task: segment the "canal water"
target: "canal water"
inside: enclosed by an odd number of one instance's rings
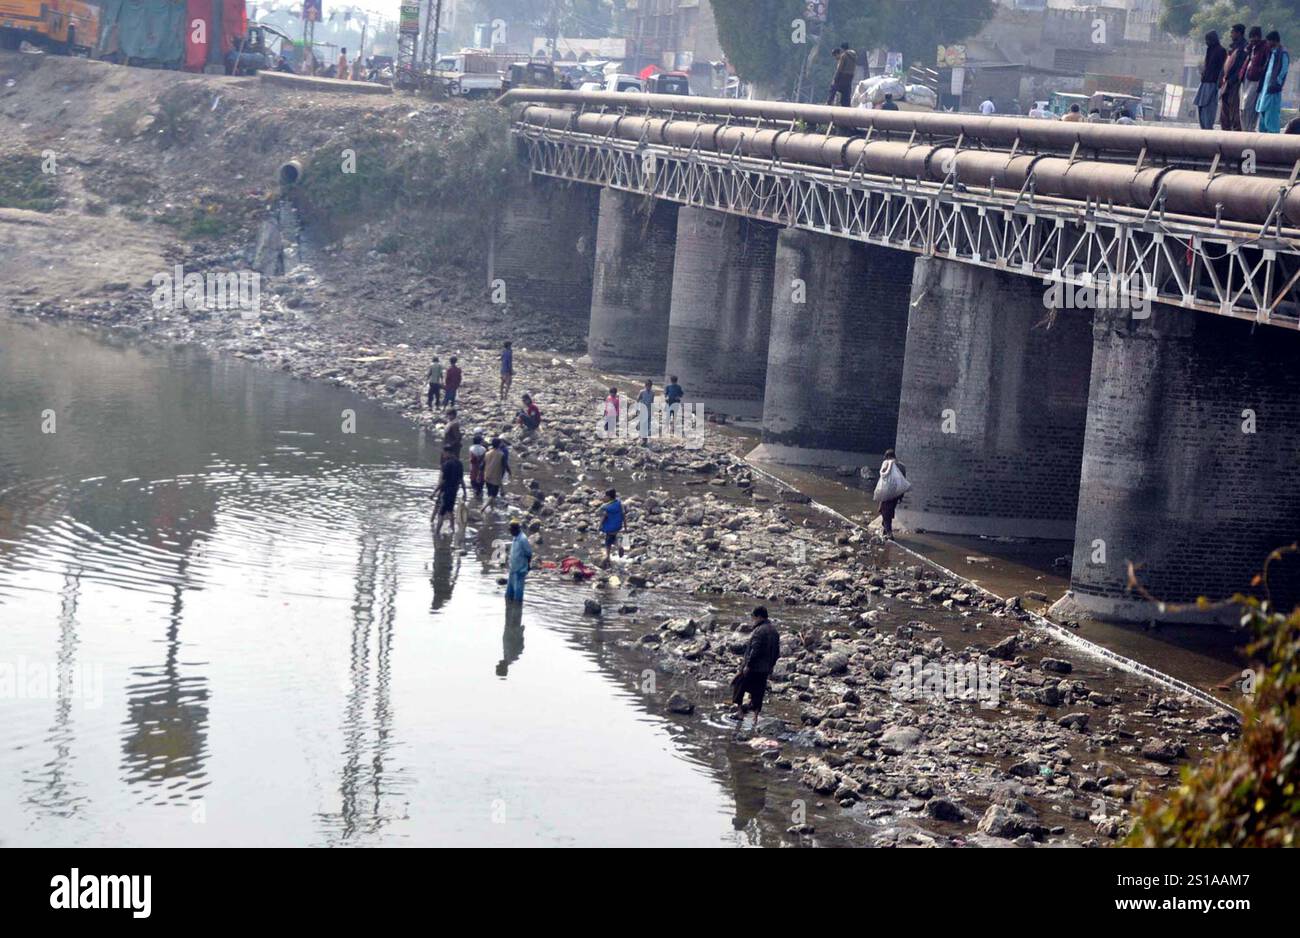
[[[66,328],[0,319],[0,845],[739,845],[769,841],[754,819],[764,811],[763,789],[738,761],[721,763],[636,694],[594,640],[576,588],[537,571],[521,619],[508,619],[491,557],[505,518],[472,519],[466,540],[434,542],[427,522],[434,450],[410,424],[354,395],[239,362],[103,339]]]

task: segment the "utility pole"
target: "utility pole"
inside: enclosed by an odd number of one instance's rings
[[[550,65],[554,66],[556,55],[556,48],[559,30],[558,7],[559,0],[549,0],[549,8],[547,29],[549,57]]]

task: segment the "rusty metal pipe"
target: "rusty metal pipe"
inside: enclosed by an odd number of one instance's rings
[[[972,189],[994,188],[1019,191],[1033,175],[1035,195],[1147,208],[1163,189],[1166,211],[1192,216],[1218,217],[1243,222],[1264,222],[1279,205],[1283,223],[1300,224],[1300,189],[1278,178],[1229,174],[1213,176],[1203,171],[1148,166],[1142,169],[1123,163],[972,149],[799,132],[612,113],[582,113],[533,105],[521,111],[523,122],[543,128],[571,130],[630,141],[668,145],[769,160],[778,159],[839,170],[854,170],[871,175],[943,182],[952,171],[956,181]]]
[[[1256,165],[1292,168],[1300,159],[1300,135],[1269,134],[1131,125],[1073,123],[961,113],[869,110],[771,101],[750,101],[669,95],[565,91],[523,88],[510,90],[498,100],[503,104],[536,103],[670,113],[676,115],[707,115],[722,123],[726,118],[824,125],[834,123],[837,127],[954,138],[961,136],[966,142],[1007,148],[1019,141],[1021,147],[1071,151],[1076,142],[1083,151],[1138,154],[1145,148],[1149,158],[1212,160],[1215,156],[1235,164],[1252,152]]]

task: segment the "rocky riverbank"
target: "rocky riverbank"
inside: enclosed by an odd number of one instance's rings
[[[675,438],[649,445],[599,434],[600,401],[610,380],[572,358],[582,339],[578,326],[490,304],[467,278],[453,271],[416,275],[377,253],[332,249],[263,286],[262,314],[250,320],[216,310],[156,310],[150,288],[125,286],[114,299],[77,306],[38,301],[17,309],[25,315],[90,322],[152,341],[196,344],[307,378],[347,387],[401,412],[439,440],[445,417],[422,408],[423,375],[432,354],[459,356],[466,375],[458,403],[463,427],[510,439],[515,475],[506,493],[509,510],[524,519],[543,562],[574,556],[590,564],[601,555],[597,508],[611,484],[624,493],[629,519],[625,556],[575,590],[575,602],[613,626],[622,668],[656,673],[660,705],[694,734],[729,737],[727,687],[746,642],[748,607],[766,602],[783,633],[783,654],[769,690],[770,707],[756,734],[741,734],[771,772],[784,774],[817,805],[835,806],[873,842],[936,845],[1106,843],[1126,830],[1133,802],[1174,783],[1179,762],[1227,745],[1236,731],[1232,718],[1068,651],[1031,623],[1015,599],[1000,603],[809,503],[808,499],[755,473],[738,452],[736,437],[709,429],[697,448]],[[230,269],[240,257],[195,247],[170,259],[191,271]],[[497,397],[498,348],[506,337],[518,348],[512,402]],[[532,393],[544,413],[542,430],[527,435],[511,424],[523,392]],[[792,806],[790,836],[812,832],[803,807]],[[673,614],[678,601],[709,604],[705,614]]]

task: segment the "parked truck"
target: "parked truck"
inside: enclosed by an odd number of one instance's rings
[[[478,50],[463,50],[457,53],[440,56],[435,64],[434,80],[443,85],[449,96],[474,97],[496,96],[501,86],[501,72],[508,67],[514,56],[500,55]]]
[[[25,41],[53,52],[65,54],[89,53],[95,44],[99,26],[99,8],[93,4],[74,0],[0,0],[0,46],[17,48],[20,42]]]

